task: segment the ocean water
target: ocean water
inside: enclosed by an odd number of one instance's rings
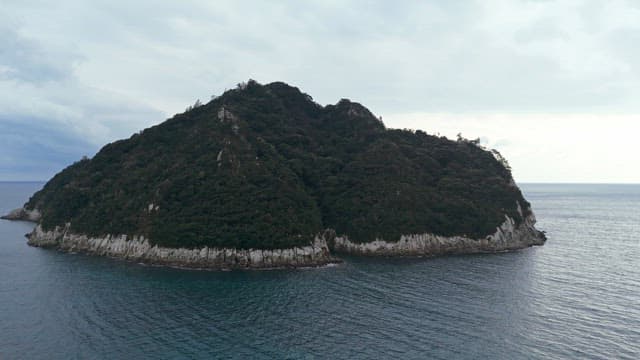
[[[224,272],[194,271],[145,266],[116,260],[27,247],[24,236],[34,226],[28,223],[0,221],[0,359],[171,359],[176,358],[315,359],[640,359],[640,185],[544,185],[524,184],[522,188],[537,214],[539,228],[547,232],[549,239],[545,246],[509,253],[418,259],[373,259],[347,258],[343,265],[316,269]],[[0,183],[0,212],[19,207],[42,183]]]

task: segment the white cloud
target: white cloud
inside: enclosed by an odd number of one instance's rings
[[[640,115],[550,114],[487,114],[479,115],[434,113],[391,114],[384,119],[388,127],[399,128],[421,129],[431,134],[439,134],[455,140],[458,133],[469,139],[481,138],[481,142],[485,147],[498,149],[511,164],[517,182],[611,182],[634,183],[640,179],[640,168],[636,165],[640,147],[637,135],[640,131]]]
[[[395,3],[384,1],[190,1],[46,1],[6,0],[0,11],[0,114],[0,118],[50,122],[94,146],[127,135],[179,112],[198,98],[203,100],[251,77],[261,82],[285,81],[301,88],[322,103],[334,103],[343,96],[360,102],[387,118],[406,113],[451,113],[451,121],[472,125],[488,114],[542,114],[554,113],[556,121],[570,121],[574,113],[599,114],[592,122],[619,114],[640,114],[640,73],[638,40],[640,36],[640,6],[628,0],[582,1],[406,1]],[[531,166],[522,162],[523,179],[541,179]],[[545,179],[561,179],[561,166]],[[547,153],[555,164],[562,164],[564,158]],[[595,178],[585,169],[581,173],[585,180]],[[503,135],[515,148],[523,141],[514,141]],[[604,179],[631,178],[612,174]],[[581,179],[572,171],[566,179]],[[610,173],[607,167],[600,174]]]

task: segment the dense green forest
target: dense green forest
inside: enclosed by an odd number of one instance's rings
[[[204,104],[197,104],[161,124],[105,146],[92,158],[79,161],[56,175],[24,205],[29,209],[38,208],[42,214],[41,224],[46,230],[70,222],[72,232],[98,236],[108,234],[144,235],[156,244],[173,247],[192,247],[283,248],[307,244],[324,229],[331,229],[360,243],[380,239],[397,242],[401,234],[430,232],[442,235],[467,235],[477,239],[492,234],[507,214],[519,222],[522,218],[517,210],[517,201],[527,213],[529,205],[513,182],[508,166],[472,141],[454,141],[417,131],[386,129],[383,123],[362,105],[343,99],[335,105],[321,106],[296,88],[280,82],[264,85],[249,81]]]

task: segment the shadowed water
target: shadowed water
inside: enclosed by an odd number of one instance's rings
[[[0,359],[147,358],[297,358],[508,359],[640,359],[640,185],[523,185],[523,189],[550,241],[544,246],[511,253],[419,259],[369,259],[347,258],[343,265],[318,269],[222,272],[194,271],[144,266],[111,259],[61,253],[27,246],[24,236],[34,226],[28,223],[0,221]],[[43,184],[0,183],[0,213],[19,206]]]

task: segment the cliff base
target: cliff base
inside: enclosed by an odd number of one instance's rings
[[[430,234],[420,234],[402,235],[398,242],[389,242],[377,239],[371,242],[361,243],[353,242],[347,237],[336,236],[330,239],[330,247],[335,252],[355,255],[370,256],[433,256],[453,254],[491,253],[516,250],[538,245],[544,245],[546,238],[545,234],[534,227],[535,217],[532,212],[524,221],[518,224],[507,215],[503,224],[497,228],[495,233],[482,239],[474,239],[464,236],[455,236],[449,237]]]
[[[258,269],[320,266],[340,261],[331,256],[326,241],[322,238],[316,237],[313,243],[307,246],[287,249],[276,249],[270,250],[252,249],[218,248],[205,247],[198,249],[158,247],[150,244],[149,240],[141,236],[129,237],[125,235],[114,236],[110,235],[100,238],[94,238],[71,233],[68,224],[65,228],[58,227],[52,231],[45,231],[38,224],[32,233],[28,235],[28,244],[32,246],[55,249],[68,252],[75,252],[120,258],[143,263],[190,268],[223,269]]]

